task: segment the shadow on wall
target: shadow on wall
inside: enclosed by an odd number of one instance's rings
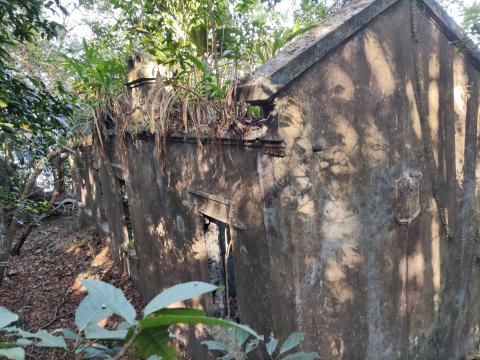
[[[305,349],[318,351],[324,359],[424,358],[426,354],[444,359],[456,358],[465,351],[477,332],[480,291],[471,281],[479,270],[475,263],[476,234],[476,170],[478,101],[478,72],[463,54],[459,53],[435,24],[421,14],[416,17],[421,46],[419,69],[415,69],[411,53],[412,35],[404,29],[409,20],[409,2],[399,2],[281,91],[276,100],[280,137],[284,138],[287,157],[274,157],[254,149],[219,146],[200,151],[196,144],[170,143],[160,158],[154,140],[126,137],[120,147],[116,141],[107,142],[99,173],[111,235],[110,247],[136,279],[145,297],[151,297],[164,287],[188,280],[216,281],[225,276],[225,266],[212,278],[212,258],[220,262],[228,245],[212,254],[206,245],[205,217],[218,226],[230,227],[240,319],[266,335],[272,330],[282,338],[296,330],[306,333]],[[83,183],[79,196],[85,204],[98,204],[99,189]],[[201,305],[211,312],[225,313],[225,300],[218,296]],[[449,240],[439,216],[443,207],[454,240]],[[125,257],[121,250],[124,244],[133,242],[135,258]],[[426,122],[419,116],[419,98],[423,99],[427,113]],[[395,221],[396,213],[413,220],[403,225]],[[423,90],[415,92],[417,71],[421,74]],[[407,179],[401,196],[394,193],[403,179]],[[189,329],[190,335],[203,335],[203,329]],[[201,210],[205,201],[213,213]],[[96,172],[92,172],[89,181],[95,183]]]
[[[296,305],[299,314],[297,328],[307,334],[305,349],[315,347],[328,358],[395,358],[401,355],[414,358],[426,353],[449,359],[461,354],[470,344],[460,339],[475,333],[478,316],[472,313],[478,306],[472,297],[472,271],[477,273],[473,251],[475,247],[476,210],[475,177],[478,105],[478,74],[471,63],[455,49],[430,20],[419,18],[422,49],[420,68],[425,80],[423,96],[428,108],[428,123],[421,125],[414,93],[415,74],[410,51],[404,51],[412,46],[409,31],[404,31],[405,17],[393,18],[393,9],[389,16],[381,18],[288,86],[277,102],[281,130],[294,155],[270,165],[276,184],[285,184],[282,195],[286,210],[276,217],[290,217],[290,235],[295,253]],[[396,224],[393,216],[395,204],[394,189],[397,180],[410,173],[421,174],[420,196],[421,214],[408,227]],[[456,241],[448,241],[439,217],[439,210],[432,196],[436,176],[439,180],[439,201],[444,204],[448,223]],[[428,162],[423,151],[426,140],[433,149],[434,164]],[[408,14],[407,3],[395,6],[404,6],[404,17]]]

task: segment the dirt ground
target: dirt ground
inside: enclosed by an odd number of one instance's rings
[[[46,220],[42,227],[33,231],[24,246],[20,256],[11,258],[4,283],[0,288],[0,305],[19,314],[21,328],[34,332],[40,329],[46,329],[50,331],[61,328],[75,329],[74,320],[76,308],[87,292],[80,284],[80,280],[85,278],[102,280],[124,290],[126,296],[139,311],[143,306],[143,300],[126,274],[121,273],[109,257],[105,247],[99,242],[93,229],[79,229],[77,215],[71,216],[54,216]],[[62,351],[43,348],[26,347],[27,359],[68,359],[72,357]]]

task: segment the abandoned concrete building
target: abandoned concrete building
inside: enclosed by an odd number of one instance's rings
[[[85,146],[74,160],[76,191],[82,205],[82,222],[95,223],[106,238],[113,256],[129,272],[147,299],[169,286],[194,279],[223,285],[226,290],[205,298],[202,303],[211,314],[235,317],[267,336],[272,332],[282,338],[297,330],[305,334],[304,351],[317,351],[323,359],[459,359],[475,345],[480,331],[480,264],[476,258],[478,231],[477,175],[479,82],[480,54],[435,0],[362,0],[341,11],[322,25],[297,39],[261,67],[235,92],[238,100],[261,106],[266,116],[249,136],[235,136],[228,133],[214,139],[186,131],[170,134],[160,155],[157,138],[148,131],[117,133],[107,126],[108,135]],[[127,85],[131,100],[147,106],[158,82],[143,56],[131,61]],[[191,345],[196,359],[204,357],[199,345]]]

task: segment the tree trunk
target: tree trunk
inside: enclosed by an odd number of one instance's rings
[[[7,236],[6,225],[6,217],[4,211],[4,210],[0,205],[0,266],[3,270],[0,274],[0,284],[3,280],[4,270],[6,268],[8,257],[8,252],[5,254],[6,251],[5,244]]]
[[[21,215],[21,210],[17,209],[14,213],[9,227],[6,233],[5,239],[0,244],[0,286],[3,282],[6,268],[17,230],[17,222]],[[38,177],[41,173],[45,164],[49,163],[57,158],[61,154],[77,148],[81,143],[75,143],[70,149],[65,147],[53,149],[43,160],[38,163],[30,174],[26,182],[20,197],[21,200],[28,198],[32,191]]]
[[[50,205],[53,205],[65,192],[65,183],[64,166],[64,162],[65,158],[59,157],[55,160],[55,166],[54,175],[55,183],[54,188],[51,199],[50,200]]]
[[[21,249],[25,242],[28,237],[32,231],[34,227],[34,223],[30,223],[13,248],[10,253],[11,256],[20,256],[21,254]]]

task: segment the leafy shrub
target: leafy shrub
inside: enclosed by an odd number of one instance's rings
[[[252,350],[264,351],[274,360],[312,360],[318,358],[316,353],[290,352],[303,341],[303,333],[293,333],[279,347],[279,341],[272,336],[265,343],[263,337],[247,326],[228,320],[206,316],[202,310],[189,308],[167,308],[172,305],[217,290],[216,286],[201,282],[190,282],[173,286],[163,291],[149,302],[143,310],[143,316],[139,315],[120,289],[99,280],[83,280],[81,284],[87,288],[88,294],[80,303],[75,314],[76,331],[69,329],[60,329],[50,333],[45,330],[39,330],[34,333],[26,331],[13,325],[19,319],[18,315],[0,306],[0,332],[16,340],[12,342],[0,342],[0,357],[16,360],[23,360],[25,356],[24,347],[32,345],[43,347],[64,349],[76,358],[90,358],[116,359],[134,349],[135,356],[152,360],[159,359],[168,360],[177,358],[176,350],[172,343],[174,336],[170,331],[170,326],[181,324],[219,326],[226,329],[227,343],[235,344],[236,349],[215,339],[201,342],[210,350],[222,352],[221,359],[242,359]],[[109,330],[97,325],[113,315],[117,315],[123,320],[115,329]]]
[[[290,352],[295,348],[300,345],[304,338],[304,334],[297,332],[292,333],[281,345],[278,339],[271,335],[267,342],[260,338],[256,338],[252,337],[241,329],[230,328],[225,330],[223,334],[212,334],[216,340],[206,340],[201,343],[205,345],[212,351],[217,351],[223,354],[221,360],[240,360],[247,359],[248,354],[255,350],[268,354],[268,358],[274,360],[311,360],[318,359],[318,354],[315,352],[308,353],[304,352]]]
[[[256,339],[262,339],[257,333],[248,327],[231,321],[206,316],[202,310],[187,308],[166,308],[178,302],[189,300],[197,296],[217,290],[215,286],[200,282],[190,282],[174,286],[165,290],[149,302],[143,311],[143,316],[139,317],[132,305],[126,298],[121,290],[105,282],[94,280],[83,280],[82,284],[87,288],[88,294],[82,301],[76,311],[75,317],[76,331],[69,329],[61,329],[52,333],[42,330],[32,333],[11,325],[18,320],[19,316],[0,306],[0,331],[16,338],[15,343],[0,343],[0,356],[16,360],[24,359],[25,353],[23,347],[31,345],[64,349],[74,355],[81,355],[85,358],[99,358],[109,359],[116,355],[125,353],[133,347],[137,356],[166,359],[176,359],[176,351],[172,343],[172,336],[169,330],[170,326],[178,324],[196,324],[213,325],[239,329]],[[118,325],[116,329],[110,330],[97,326],[99,322],[108,318],[114,314],[122,318],[123,322]],[[66,339],[71,343],[69,348]]]

